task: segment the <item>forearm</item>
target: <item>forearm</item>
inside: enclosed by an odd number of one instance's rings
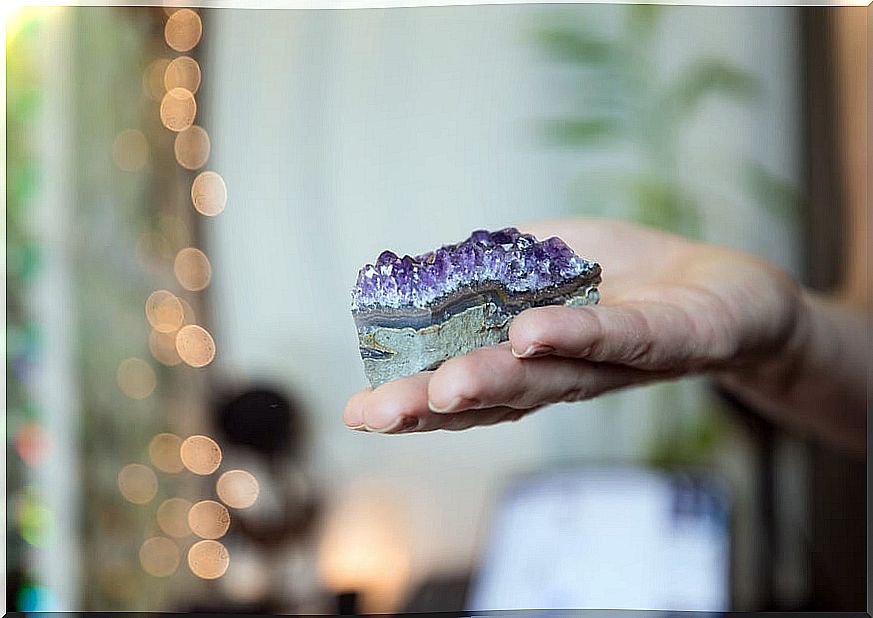
[[[794,332],[784,351],[768,361],[741,365],[718,375],[720,382],[733,393],[763,413],[797,429],[820,437],[824,440],[863,456],[866,451],[867,400],[866,395],[869,346],[867,317],[864,313],[805,292],[801,295],[800,308]]]

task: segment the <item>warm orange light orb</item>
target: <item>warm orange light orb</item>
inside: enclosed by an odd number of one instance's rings
[[[180,449],[180,455],[182,462],[187,469],[196,474],[201,475],[211,474],[217,470],[222,460],[222,453],[218,444],[208,436],[200,435],[194,435],[184,440]]]
[[[197,577],[204,579],[217,579],[226,573],[230,560],[229,553],[223,544],[214,540],[201,540],[190,547],[188,554],[188,566]]]
[[[168,18],[164,30],[166,43],[172,48],[179,52],[185,52],[190,50],[198,44],[202,35],[202,23],[199,15],[192,10],[187,8],[183,8],[173,12]]]
[[[161,503],[157,511],[156,517],[159,526],[164,533],[171,537],[182,538],[188,536],[191,532],[188,522],[188,514],[192,506],[190,502],[181,498],[171,498]]]
[[[177,279],[182,287],[190,291],[201,291],[207,287],[211,278],[211,266],[207,256],[197,248],[189,247],[178,252],[174,262],[174,271]]]
[[[165,537],[153,537],[146,540],[142,545],[139,552],[139,558],[143,569],[149,574],[156,577],[168,577],[176,571],[180,562],[180,553],[178,548],[172,540]]]
[[[218,539],[226,534],[230,525],[230,514],[225,506],[215,501],[205,500],[195,503],[189,510],[187,521],[192,532],[203,539]]]
[[[168,129],[178,132],[182,131],[190,127],[193,123],[196,116],[197,106],[196,102],[192,93],[184,88],[174,88],[166,93],[161,100],[160,111],[160,116],[162,124]]]
[[[146,316],[152,328],[161,333],[171,333],[177,331],[183,323],[183,308],[179,299],[173,294],[166,290],[158,290],[149,295],[145,305]]]
[[[191,192],[192,203],[197,211],[204,216],[216,216],[224,210],[227,202],[227,189],[224,179],[217,173],[213,171],[206,171],[198,175],[193,182]]]
[[[142,464],[128,464],[122,468],[117,477],[117,483],[120,491],[124,498],[135,504],[145,504],[151,501],[157,492],[158,484],[156,476],[152,469]]]
[[[202,127],[193,125],[188,128],[178,133],[175,139],[174,146],[175,157],[179,165],[187,169],[192,170],[198,169],[204,166],[208,159],[211,147],[209,137],[206,131]]]
[[[199,65],[196,60],[188,56],[181,56],[168,63],[163,74],[163,84],[165,91],[169,91],[175,88],[183,88],[195,95],[201,83],[201,70]]]
[[[149,444],[148,448],[150,460],[155,467],[160,470],[167,473],[176,473],[181,472],[184,468],[180,455],[180,451],[182,442],[180,437],[171,433],[160,433],[153,437]]]
[[[176,337],[176,348],[179,355],[186,364],[196,368],[201,368],[211,363],[215,355],[215,343],[209,332],[197,325],[187,325],[180,329]]]
[[[249,472],[242,470],[231,470],[220,475],[216,485],[216,492],[221,500],[231,508],[243,509],[251,507],[257,500],[259,493],[259,485],[255,477]]]

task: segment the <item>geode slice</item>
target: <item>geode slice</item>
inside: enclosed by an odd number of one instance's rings
[[[474,231],[468,239],[413,258],[407,255],[402,258],[387,250],[380,254],[374,265],[368,264],[360,270],[352,296],[352,312],[359,336],[360,351],[369,382],[374,387],[393,379],[436,368],[448,358],[507,340],[511,319],[526,308],[548,305],[584,305],[598,303],[601,268],[597,263],[579,257],[560,238],[554,237],[541,241],[514,228],[507,228],[494,232]]]

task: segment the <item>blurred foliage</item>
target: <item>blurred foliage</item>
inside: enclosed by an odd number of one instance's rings
[[[577,187],[584,198],[587,213],[627,217],[644,224],[698,238],[702,235],[703,204],[709,200],[679,170],[681,132],[710,97],[723,97],[745,105],[760,99],[764,88],[756,76],[718,57],[695,57],[668,78],[659,75],[657,55],[664,13],[672,8],[656,5],[610,7],[619,12],[618,28],[611,32],[606,28],[597,29],[566,19],[536,32],[536,40],[549,56],[573,75],[573,101],[576,114],[548,121],[544,133],[551,143],[582,153],[624,154],[623,165],[604,168],[602,164],[587,165]],[[705,462],[720,437],[719,417],[700,402],[686,406],[680,386],[673,383],[653,387],[659,423],[646,458],[653,466],[693,465]],[[739,176],[745,196],[764,211],[785,221],[795,218],[804,204],[798,191],[758,162],[741,162]],[[592,15],[595,9],[587,7],[584,15]]]
[[[601,209],[614,216],[617,199],[630,206],[629,216],[642,223],[695,237],[701,235],[701,199],[695,188],[677,172],[680,132],[709,97],[725,97],[740,102],[752,102],[762,94],[762,86],[754,75],[719,58],[705,57],[694,59],[669,79],[659,78],[655,60],[662,17],[666,7],[655,5],[621,6],[623,20],[617,33],[609,36],[573,23],[565,23],[536,31],[537,41],[552,59],[578,69],[574,104],[579,114],[549,121],[544,132],[551,142],[564,147],[590,151],[608,148],[627,148],[640,164],[617,175],[591,170],[584,184],[590,208],[598,202],[597,191],[606,181],[608,197],[600,197]],[[798,193],[787,183],[756,163],[748,163],[743,175],[748,195],[769,212],[782,217],[793,217],[801,202]]]

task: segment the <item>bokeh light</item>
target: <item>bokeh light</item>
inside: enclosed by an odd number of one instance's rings
[[[136,129],[125,129],[118,134],[113,142],[112,151],[112,157],[116,166],[123,171],[134,172],[142,169],[148,161],[149,155],[149,144],[144,134],[140,131]]]
[[[38,496],[32,491],[24,491],[18,498],[14,509],[17,522],[19,535],[29,544],[36,547],[43,547],[51,543],[54,526],[54,514],[49,508],[45,506]]]
[[[271,583],[270,567],[258,558],[258,554],[254,551],[242,549],[234,549],[234,564],[229,568],[225,577],[221,579],[222,591],[234,601],[242,603],[255,603],[268,593]]]
[[[180,285],[187,290],[192,291],[201,291],[207,287],[211,278],[211,266],[207,257],[201,250],[191,247],[180,250],[177,254],[174,263],[174,271],[177,279]]]
[[[151,501],[157,492],[158,486],[156,475],[152,469],[142,464],[128,464],[122,468],[118,475],[117,480],[119,489],[123,497],[129,501],[136,504],[145,504]]]
[[[25,585],[19,589],[16,600],[18,611],[32,613],[41,612],[58,611],[57,599],[50,589],[43,586],[35,585]]]
[[[399,601],[408,582],[410,563],[408,527],[401,504],[388,493],[376,487],[362,484],[346,491],[343,499],[329,515],[325,523],[319,548],[319,571],[324,582],[336,592],[355,590],[361,592],[363,611],[375,613],[391,612]]]
[[[157,361],[164,365],[171,367],[178,365],[182,362],[175,348],[175,334],[171,333],[162,333],[152,329],[149,336],[149,348],[152,355]]]
[[[185,130],[191,126],[196,116],[197,106],[196,102],[192,93],[184,88],[174,88],[166,93],[162,99],[160,109],[160,116],[162,124],[167,128],[177,132]]]
[[[226,185],[222,177],[217,173],[213,171],[206,171],[198,175],[193,182],[191,192],[191,196],[194,207],[200,214],[207,216],[216,216],[224,210],[227,202],[227,192]]]
[[[185,299],[180,297],[179,299],[181,304],[183,308],[183,325],[196,324],[196,316],[193,307]],[[175,338],[174,340],[174,347],[175,345]]]
[[[182,441],[180,437],[171,433],[160,433],[153,437],[148,446],[149,457],[152,464],[159,470],[170,474],[181,472],[184,468],[180,453]]]
[[[191,507],[188,516],[188,526],[195,535],[207,539],[218,539],[225,535],[230,525],[230,515],[226,507],[218,502],[210,500],[205,500],[196,503]]]
[[[146,302],[145,309],[147,318],[152,328],[161,333],[171,333],[177,331],[182,325],[184,316],[182,304],[176,296],[167,290],[155,290],[148,298]]]
[[[176,348],[179,355],[185,363],[193,367],[198,368],[206,366],[215,358],[215,343],[208,331],[198,325],[186,325],[180,329],[176,336]]]
[[[205,165],[208,159],[210,152],[210,140],[206,131],[201,127],[197,125],[193,125],[188,128],[178,133],[175,138],[174,147],[175,156],[178,164],[184,168],[191,170],[199,169]]]
[[[216,493],[223,502],[232,508],[243,509],[251,507],[256,501],[259,494],[259,485],[255,477],[249,472],[242,470],[230,470],[220,476],[216,484]]]
[[[222,453],[218,444],[208,436],[200,435],[193,435],[183,441],[180,450],[181,459],[185,467],[190,471],[199,475],[206,475],[211,474],[217,470],[222,460]]]
[[[136,400],[141,400],[150,396],[156,387],[157,381],[155,373],[150,364],[139,358],[132,357],[122,360],[116,371],[117,382],[120,389],[126,396]]]
[[[190,50],[196,46],[200,40],[202,33],[202,23],[199,15],[190,9],[184,8],[173,12],[168,18],[164,32],[166,42],[170,47],[179,52],[185,52]]]
[[[33,422],[26,422],[17,433],[14,440],[15,449],[21,459],[28,465],[34,467],[38,466],[43,462],[48,449],[48,437],[44,429],[39,423]]]
[[[157,577],[168,577],[176,571],[180,562],[180,555],[179,548],[171,539],[164,537],[153,537],[146,540],[142,545],[139,552],[139,560],[144,571],[150,575]]]
[[[169,58],[158,58],[149,64],[143,74],[142,87],[144,94],[155,101],[161,101],[166,92],[165,83],[165,77],[167,68],[171,62]]]
[[[201,83],[201,72],[200,67],[196,60],[188,56],[182,56],[174,59],[167,65],[163,77],[163,84],[166,91],[172,90],[174,88],[183,88],[195,95]]]
[[[188,515],[192,505],[190,501],[176,497],[165,500],[158,508],[156,516],[158,524],[161,530],[170,537],[179,538],[184,538],[190,534],[191,530],[188,524]]]
[[[194,575],[203,579],[216,579],[224,575],[227,570],[230,560],[229,553],[223,544],[214,540],[201,540],[190,547],[188,554],[188,565]]]

